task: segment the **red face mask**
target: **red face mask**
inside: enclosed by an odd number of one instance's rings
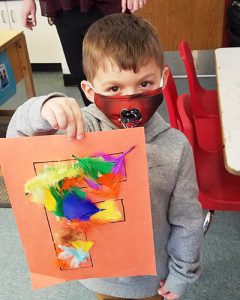
[[[119,127],[128,128],[140,126],[144,126],[146,122],[150,119],[162,102],[163,100],[162,88],[158,88],[158,89],[138,94],[131,95],[113,96],[106,96],[96,93],[94,95],[94,100],[96,105],[115,125]]]

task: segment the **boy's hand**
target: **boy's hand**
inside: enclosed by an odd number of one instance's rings
[[[147,0],[122,0],[122,12],[125,12],[127,8],[132,13],[143,7],[147,2]]]
[[[176,294],[169,291],[169,290],[164,287],[164,281],[161,281],[160,284],[160,290],[159,288],[158,293],[166,299],[173,300],[175,300],[179,298],[181,296],[178,294]]]
[[[42,107],[41,114],[43,118],[48,121],[52,128],[57,130],[60,129],[66,129],[67,137],[70,139],[75,139],[81,140],[84,135],[84,128],[80,106],[74,98],[64,97],[54,97],[56,98],[51,98],[44,103]]]

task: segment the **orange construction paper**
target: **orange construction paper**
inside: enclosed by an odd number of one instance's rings
[[[156,275],[156,269],[149,190],[144,131],[143,127],[130,129],[87,133],[82,141],[69,141],[66,136],[61,135],[0,139],[0,163],[11,203],[29,267],[32,285],[34,289],[56,284],[71,280],[101,277],[118,277],[148,275]],[[89,259],[77,269],[61,269],[57,264],[57,254],[53,240],[53,235],[56,230],[58,223],[54,215],[46,211],[44,207],[29,201],[24,192],[24,184],[31,178],[35,176],[39,166],[59,161],[72,160],[73,154],[79,157],[91,156],[95,153],[103,152],[109,154],[122,153],[134,145],[137,147],[125,156],[125,175],[120,186],[120,193],[117,200],[123,213],[122,221],[101,225],[88,233],[87,239],[93,241],[94,245],[90,252]]]

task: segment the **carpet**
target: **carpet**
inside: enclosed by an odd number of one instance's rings
[[[4,180],[2,176],[0,176],[0,208],[10,208],[11,206],[8,196],[5,185]]]

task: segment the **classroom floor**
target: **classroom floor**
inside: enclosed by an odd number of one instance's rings
[[[240,269],[239,265],[240,259],[240,212],[216,212],[213,221],[212,225],[204,239],[203,252],[203,273],[199,281],[195,284],[191,285],[182,300],[223,300],[227,299],[236,300],[240,300]],[[29,272],[19,236],[12,212],[11,208],[0,208],[0,300],[34,300],[38,299],[45,300],[92,300],[96,298],[93,293],[82,286],[76,281],[69,282],[60,285],[32,291],[30,283]],[[75,87],[63,87],[62,74],[57,72],[49,73],[43,72],[33,73],[37,96],[54,91],[62,92],[72,97],[79,98],[79,90]],[[0,107],[0,109],[13,109],[25,101],[26,97],[22,82],[17,86],[17,94],[5,104]],[[176,79],[178,93],[188,92],[186,79]],[[202,84],[207,88],[216,88],[215,78],[201,78]],[[164,119],[168,119],[165,103],[163,103],[159,110]],[[31,218],[30,212],[27,217]],[[83,101],[79,100],[81,106]]]

